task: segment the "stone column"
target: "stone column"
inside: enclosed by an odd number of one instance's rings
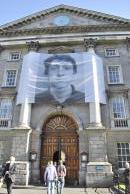
[[[94,48],[96,44],[95,40],[91,39],[85,39],[84,42],[86,48],[89,53],[90,53],[92,66],[93,80],[94,101],[89,103],[90,113],[90,124],[86,131],[88,139],[89,147],[89,162],[87,163],[86,180],[86,185],[89,187],[106,187],[110,186],[112,179],[112,166],[109,162],[108,164],[107,151],[107,146],[106,131],[105,127],[102,126],[101,121],[101,114],[100,107],[99,94],[98,75],[97,66],[97,62],[99,58],[95,53]]]
[[[20,114],[19,121],[19,125],[23,127],[30,127],[31,111],[31,104],[27,102],[29,101],[26,101],[21,105]],[[39,42],[38,41],[34,42],[35,41],[31,41],[26,43],[29,53],[30,51],[34,51],[37,52],[39,50],[40,46]]]
[[[31,113],[31,104],[26,102],[25,103],[21,105],[20,114],[19,121],[19,125],[23,127],[30,127],[30,123]]]
[[[95,100],[94,102],[90,102],[89,104],[90,116],[90,126],[97,126],[101,127],[102,126],[101,121],[101,116],[100,107],[99,96],[98,79],[96,63],[96,57],[94,48],[96,44],[96,41],[93,39],[85,39],[84,41],[84,45],[86,48],[88,52],[92,54],[92,64],[93,78],[94,78],[93,82],[94,90]]]

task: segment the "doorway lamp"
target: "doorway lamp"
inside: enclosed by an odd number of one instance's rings
[[[38,160],[37,159],[37,152],[33,151],[31,151],[30,154],[30,158],[29,158],[31,162]]]

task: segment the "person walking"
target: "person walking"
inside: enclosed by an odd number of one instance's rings
[[[11,156],[9,161],[7,161],[5,165],[2,173],[2,178],[3,176],[4,181],[6,184],[7,188],[7,192],[8,194],[12,194],[12,188],[15,181],[15,175],[16,171],[15,158],[14,156]]]
[[[125,187],[125,194],[130,194],[130,166],[128,162],[126,162],[125,167],[124,173]]]
[[[62,160],[60,160],[59,163],[58,167],[57,167],[58,181],[59,182],[58,187],[58,194],[61,194],[63,190],[65,183],[66,169],[65,165],[64,165]]]
[[[47,194],[54,194],[55,190],[55,181],[57,178],[57,173],[56,168],[53,164],[53,161],[49,161],[51,162],[48,162],[48,164],[45,170],[44,175],[44,181],[46,186],[47,184]]]

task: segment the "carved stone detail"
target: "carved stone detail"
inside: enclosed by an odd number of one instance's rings
[[[56,47],[55,49],[55,47],[48,50],[48,53],[52,54],[51,53],[55,54],[60,53],[73,53],[74,51],[74,49],[64,46],[60,46]]]
[[[129,90],[128,88],[124,86],[125,87],[119,86],[118,87],[110,88],[107,89],[106,92],[108,98],[110,98],[116,95],[121,94],[123,97],[128,98],[128,94]]]
[[[87,26],[89,25],[79,26],[63,26],[62,28],[60,27],[54,27],[36,28],[30,30],[28,29],[11,30],[13,29],[7,30],[9,29],[4,30],[0,30],[0,36],[10,36],[29,35],[33,35],[40,34],[38,35],[49,34],[54,34],[71,33],[78,33],[99,32],[105,32],[109,31],[113,32],[118,31],[128,31],[129,29],[129,25],[127,24],[106,24],[102,25],[93,25]]]
[[[91,39],[84,39],[84,45],[87,50],[90,48],[94,49],[96,45],[96,39],[89,38]]]
[[[30,51],[38,51],[40,47],[39,41],[29,41],[31,42],[26,42],[26,44],[29,52]]]
[[[67,130],[74,131],[78,128],[76,127],[78,127],[74,120],[70,117],[66,115],[60,113],[55,115],[54,115],[47,119],[47,120],[43,128],[45,130],[54,131],[60,129],[60,130],[64,130],[69,131]]]

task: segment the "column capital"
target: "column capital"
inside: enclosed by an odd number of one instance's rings
[[[94,49],[96,45],[96,39],[90,38],[88,39],[84,39],[84,45],[87,50],[92,49]]]
[[[29,52],[30,51],[38,51],[40,47],[39,41],[29,41],[31,42],[26,42],[26,44]]]

